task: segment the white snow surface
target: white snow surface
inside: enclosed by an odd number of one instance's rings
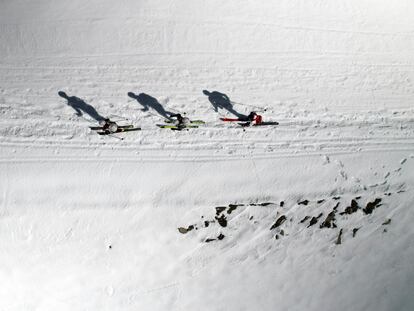
[[[305,0],[260,1],[256,0],[87,0],[2,0],[0,6],[0,311],[43,310],[356,310],[414,310],[414,103],[414,1],[350,0],[345,1]],[[89,126],[97,124],[93,114],[78,115],[57,92],[63,91],[96,109],[97,114],[142,127],[141,131],[99,137]],[[234,110],[245,115],[255,109],[268,121],[279,121],[279,126],[247,127],[221,122],[218,117],[235,117],[225,109],[215,110],[203,90],[218,91],[230,97]],[[169,112],[185,112],[189,118],[206,120],[206,124],[192,130],[176,131],[155,127],[165,119],[154,109],[147,110],[127,92],[148,94],[152,103],[159,103]],[[320,228],[329,213],[335,213],[334,227]],[[343,213],[356,204],[355,212]]]

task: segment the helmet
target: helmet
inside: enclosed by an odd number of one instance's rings
[[[117,132],[118,128],[118,125],[115,123],[111,123],[108,128],[108,130],[112,133],[113,133]]]

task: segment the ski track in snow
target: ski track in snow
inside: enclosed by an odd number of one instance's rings
[[[55,159],[70,160],[65,154],[73,154],[78,159],[93,160],[98,158],[103,161],[114,159],[129,161],[140,161],[154,159],[161,161],[181,160],[210,161],[224,159],[242,159],[247,157],[255,159],[340,154],[359,152],[414,151],[414,120],[410,113],[406,111],[404,119],[394,117],[394,112],[386,117],[382,116],[376,120],[372,117],[368,120],[348,121],[342,119],[337,121],[330,119],[325,121],[324,116],[312,115],[313,119],[309,118],[296,121],[286,121],[266,113],[266,118],[278,120],[280,125],[260,128],[241,128],[237,125],[220,123],[220,121],[209,120],[197,129],[179,132],[155,128],[156,119],[152,121],[144,119],[141,124],[139,118],[131,123],[141,126],[144,130],[134,133],[123,133],[116,135],[125,139],[121,142],[111,137],[100,137],[88,128],[89,124],[77,117],[71,121],[46,121],[41,118],[37,121],[31,121],[15,119],[2,123],[0,130],[3,136],[0,140],[2,146],[14,154],[12,159],[4,151],[1,161],[11,160],[20,161],[32,159],[37,160],[36,153],[31,149],[42,149],[47,153],[55,153],[43,158],[51,160]],[[81,157],[78,151],[86,151]],[[215,118],[210,112],[209,118]],[[278,115],[283,114],[282,110]]]

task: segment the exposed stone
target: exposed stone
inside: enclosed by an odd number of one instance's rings
[[[227,211],[228,214],[230,214],[239,206],[243,206],[241,205],[230,204],[229,207],[229,209]]]
[[[332,224],[332,223],[335,219],[335,211],[331,211],[333,212],[330,212],[326,218],[322,223],[320,226],[320,228],[331,228]]]
[[[223,206],[220,206],[215,208],[216,210],[216,214],[217,216],[223,212],[228,207]]]
[[[357,232],[360,228],[355,228],[351,231],[353,232],[353,237],[355,237]]]
[[[227,220],[225,216],[226,215],[222,215],[219,217],[216,216],[215,218],[218,222],[220,226],[225,227],[227,226]]]
[[[286,220],[286,216],[284,215],[281,216],[276,220],[275,225],[274,223],[270,229],[271,230],[272,230],[278,227],[283,224]]]
[[[178,230],[180,233],[185,234],[190,231],[194,229],[194,225],[190,225],[190,226],[186,228],[182,227],[179,227]]]
[[[371,214],[375,208],[381,205],[380,202],[383,200],[379,198],[377,198],[372,202],[368,202],[366,206],[363,210],[364,213],[367,214]]]
[[[308,229],[311,225],[312,226],[317,223],[319,218],[322,217],[323,213],[321,213],[316,217],[312,217],[312,218],[309,225],[308,224]]]
[[[340,215],[347,214],[352,214],[354,213],[360,208],[358,204],[355,200],[352,200],[351,202],[351,206],[346,207],[345,211],[341,213],[340,214]]]
[[[274,204],[275,203],[270,202],[267,202],[258,204],[260,206],[266,206]]]
[[[340,229],[340,231],[336,241],[335,244],[340,245],[342,242],[342,237],[343,229]]]
[[[391,219],[387,219],[381,224],[384,225],[389,225],[391,223]]]

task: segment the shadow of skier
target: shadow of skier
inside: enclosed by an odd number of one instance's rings
[[[58,95],[67,100],[67,104],[70,106],[76,111],[76,115],[80,117],[81,116],[85,113],[87,114],[98,122],[105,119],[105,117],[101,116],[96,110],[95,108],[76,96],[69,96],[64,92],[59,90]]]
[[[165,118],[170,119],[170,116],[174,113],[165,110],[163,106],[159,103],[157,99],[149,95],[144,93],[139,93],[141,94],[137,95],[132,92],[128,92],[127,95],[132,98],[138,101],[138,103],[142,105],[144,107],[140,110],[144,111],[149,111],[149,107],[155,110],[158,114]]]
[[[246,118],[247,118],[247,115],[242,114],[236,111],[233,107],[233,103],[232,103],[227,95],[216,91],[210,92],[206,90],[203,90],[203,92],[208,98],[210,102],[213,106],[215,111],[218,112],[218,108],[221,108],[226,110],[230,113],[241,119]]]

